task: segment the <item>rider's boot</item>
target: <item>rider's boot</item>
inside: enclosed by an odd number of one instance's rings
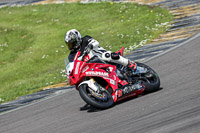
[[[129,60],[128,63],[127,67],[131,68],[135,73],[137,66],[137,64],[136,63]]]

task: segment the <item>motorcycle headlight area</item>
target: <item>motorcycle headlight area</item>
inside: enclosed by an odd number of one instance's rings
[[[66,72],[68,78],[71,73],[74,67],[74,62],[70,62],[66,67]]]

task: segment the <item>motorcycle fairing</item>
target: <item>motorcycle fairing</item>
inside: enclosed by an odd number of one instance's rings
[[[116,68],[115,66],[112,66],[108,64],[103,64],[97,63],[95,64],[91,63],[87,63],[87,64],[89,67],[85,72],[84,71],[80,77],[100,77],[107,82],[110,87],[115,91],[118,87],[118,84],[119,78],[117,77],[115,72]]]
[[[79,72],[82,68],[84,65],[86,63],[78,60],[75,60],[74,63],[74,68],[69,76],[69,81],[70,85],[74,85],[78,83],[82,78],[78,78],[81,76],[78,76],[82,73]]]
[[[97,63],[96,64],[92,63],[86,63],[82,61],[76,60],[75,59],[74,68],[72,72],[69,76],[69,79],[70,85],[76,85],[76,89],[78,89],[78,86],[81,82],[87,84],[89,84],[89,81],[85,82],[82,82],[84,78],[87,77],[100,77],[108,83],[108,87],[109,86],[113,89],[113,93],[112,94],[114,102],[117,100],[117,96],[116,95],[115,90],[118,89],[118,83],[120,79],[116,76],[116,71],[115,73],[116,67],[116,66],[111,65],[107,64],[103,64]]]

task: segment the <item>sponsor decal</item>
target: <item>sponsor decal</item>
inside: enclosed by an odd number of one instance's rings
[[[116,85],[116,82],[114,80],[110,79],[110,83],[114,85]]]
[[[80,63],[79,61],[76,66],[75,73],[76,74],[78,74],[78,71]]]
[[[108,78],[104,78],[110,80],[110,83],[114,85],[116,85],[116,81],[112,79]]]
[[[109,76],[107,72],[103,72],[95,71],[90,71],[86,72],[86,75],[98,76],[102,76],[107,77]]]
[[[113,67],[109,67],[110,72],[114,71],[113,70]]]
[[[118,97],[121,97],[123,93],[122,94],[122,89],[118,90],[117,89],[116,93]]]
[[[123,93],[126,94],[130,92],[128,88],[129,87],[126,87],[123,89]]]
[[[128,87],[126,87],[123,89],[123,93],[126,94],[134,91],[139,90],[143,88],[143,86],[142,86],[138,83],[135,84]]]
[[[115,95],[112,96],[112,97],[114,101]]]
[[[88,65],[82,69],[82,72],[84,72],[89,69],[89,66]]]
[[[138,83],[137,85],[136,83],[136,88],[138,88],[138,90],[142,89],[144,87],[142,85]]]
[[[89,57],[87,55],[85,58],[85,61],[88,61],[89,59]]]
[[[115,81],[117,79],[115,75],[113,75]]]

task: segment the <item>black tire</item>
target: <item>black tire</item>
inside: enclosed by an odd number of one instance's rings
[[[142,63],[137,63],[137,65],[145,68],[149,71],[152,75],[151,79],[146,78],[148,79],[146,80],[142,80],[142,84],[146,87],[144,91],[144,93],[149,93],[157,91],[160,89],[160,79],[158,75],[153,69],[146,65]],[[150,80],[152,81],[149,81]]]
[[[110,93],[106,90],[103,92],[106,93],[108,97],[107,96],[107,101],[101,101],[94,98],[88,95],[89,94],[88,89],[89,88],[87,84],[82,84],[84,85],[80,85],[78,89],[79,89],[79,93],[82,99],[88,104],[96,108],[101,109],[106,109],[112,106],[113,106],[114,102],[112,97]]]

